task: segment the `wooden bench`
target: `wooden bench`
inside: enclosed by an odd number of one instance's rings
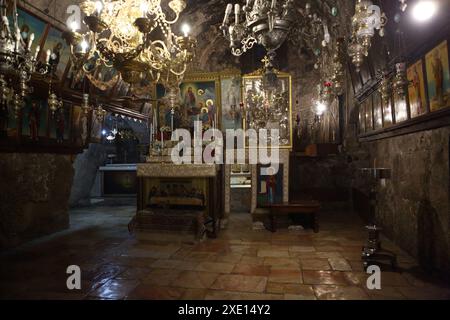
[[[277,225],[277,216],[282,215],[288,215],[292,216],[299,215],[308,215],[310,216],[314,232],[317,233],[319,232],[319,225],[317,215],[320,209],[320,203],[316,201],[298,201],[300,202],[278,204],[274,204],[269,207],[270,211],[271,231],[276,233]]]

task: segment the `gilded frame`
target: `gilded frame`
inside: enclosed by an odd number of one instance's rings
[[[293,129],[292,106],[292,94],[293,96],[292,87],[292,75],[289,73],[282,72],[278,70],[274,70],[278,78],[287,78],[289,85],[289,112],[288,116],[289,122],[289,141],[290,139],[289,145],[280,145],[280,149],[287,149],[292,150],[293,146]],[[243,97],[244,109],[246,111],[247,107],[245,100],[245,84],[246,80],[256,80],[254,79],[261,80],[263,77],[264,70],[260,69],[252,73],[247,74],[242,77],[242,89],[241,96]],[[246,116],[247,112],[245,112],[245,115],[243,119],[244,123],[243,125],[244,131],[247,130],[247,120]],[[250,146],[245,146],[248,148]]]

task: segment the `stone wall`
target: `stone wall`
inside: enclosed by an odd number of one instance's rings
[[[48,154],[0,154],[0,249],[16,246],[29,240],[67,228],[69,224],[68,203],[73,176],[72,156]]]
[[[69,205],[73,207],[90,204],[90,194],[95,181],[98,169],[101,166],[106,162],[107,156],[106,147],[100,144],[90,144],[88,149],[86,149],[83,153],[78,155],[75,160],[73,166],[75,172],[69,200]]]
[[[375,163],[379,166],[392,169],[392,179],[387,181],[386,186],[379,186],[379,204],[376,209],[376,220],[384,229],[385,234],[403,248],[418,259],[423,265],[449,273],[450,267],[450,233],[449,178],[449,147],[450,127],[416,133],[368,143],[369,163]]]

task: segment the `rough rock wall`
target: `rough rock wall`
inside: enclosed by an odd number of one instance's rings
[[[449,272],[450,268],[450,241],[449,170],[449,147],[450,127],[422,132],[369,143],[370,160],[373,164],[375,158],[378,165],[392,169],[392,180],[388,181],[385,187],[380,187],[380,200],[376,212],[376,218],[383,227],[385,234],[417,258],[424,265],[444,271]]]
[[[96,176],[99,167],[105,163],[107,156],[106,147],[100,144],[90,144],[88,149],[86,149],[83,153],[78,155],[75,160],[73,166],[75,172],[69,200],[69,205],[73,207],[90,203],[90,195]]]
[[[0,248],[4,248],[16,246],[31,239],[64,229],[69,226],[68,203],[73,176],[73,170],[71,156],[47,154],[0,154]]]

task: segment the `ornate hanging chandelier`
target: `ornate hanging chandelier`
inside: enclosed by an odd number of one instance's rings
[[[387,18],[384,12],[382,12],[379,6],[374,5],[372,1],[368,0],[358,0],[355,6],[355,14],[352,19],[352,33],[351,42],[349,46],[348,51],[353,63],[356,66],[358,73],[364,61],[364,57],[367,57],[371,46],[372,39],[375,35],[375,30],[379,30],[379,34],[382,38],[384,35],[384,28],[387,23]]]
[[[165,86],[177,86],[183,78],[189,63],[193,60],[196,41],[186,33],[181,36],[176,35],[172,30],[173,25],[179,20],[180,13],[186,8],[186,2],[182,0],[173,0],[169,2],[168,6],[172,12],[165,13],[161,6],[161,0],[113,0],[97,1],[87,0],[82,3],[81,8],[86,15],[84,22],[90,31],[83,35],[76,32],[78,27],[75,23],[71,27],[72,31],[64,33],[64,37],[71,47],[72,59],[75,64],[89,79],[93,78],[99,68],[115,69],[124,81],[133,85],[144,80],[155,82],[161,81]],[[112,84],[106,84],[106,88]]]
[[[47,58],[45,63],[38,63],[37,59],[40,49],[38,46],[35,52],[31,52],[32,44],[34,40],[34,34],[25,34],[21,33],[18,23],[17,0],[10,1],[0,0],[0,13],[1,17],[0,26],[0,103],[5,104],[10,103],[15,111],[15,115],[18,116],[25,103],[24,99],[33,91],[29,84],[33,73],[48,74],[52,71],[52,63],[51,54],[47,52]],[[8,9],[12,11],[12,24],[8,18]],[[51,99],[56,99],[56,95]]]
[[[273,61],[276,55],[276,50],[284,43],[291,29],[295,16],[295,12],[293,0],[246,0],[246,5],[242,7],[238,4],[234,4],[234,21],[230,21],[230,16],[233,10],[233,5],[229,3],[226,8],[225,15],[221,28],[225,37],[229,40],[232,54],[236,56],[240,56],[247,51],[253,48],[255,44],[260,44],[268,51],[269,67],[273,67]]]

